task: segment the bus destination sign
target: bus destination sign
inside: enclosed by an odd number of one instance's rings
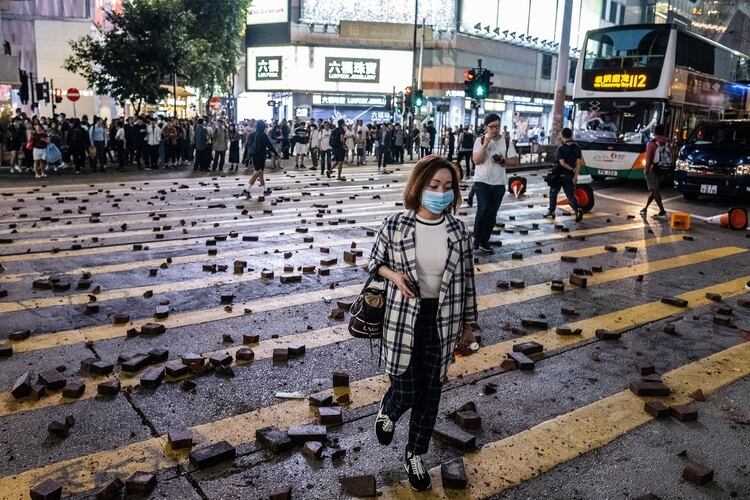
[[[649,88],[647,84],[648,79],[646,74],[607,73],[605,74],[601,74],[594,77],[593,87],[596,89],[645,89]]]

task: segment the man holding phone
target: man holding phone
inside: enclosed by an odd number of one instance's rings
[[[473,189],[477,199],[477,208],[474,227],[474,250],[480,250],[488,255],[495,253],[490,246],[489,240],[496,221],[496,216],[505,193],[506,176],[505,159],[502,153],[504,144],[501,138],[501,130],[500,117],[494,113],[485,115],[484,124],[485,133],[474,142],[473,159],[476,166]]]

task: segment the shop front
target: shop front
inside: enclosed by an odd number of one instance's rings
[[[298,118],[361,120],[367,122],[382,122],[394,118],[388,108],[389,96],[410,84],[412,55],[410,51],[369,49],[365,51],[346,47],[278,46],[274,47],[251,47],[247,49],[247,67],[246,90],[238,99],[238,119],[265,118],[293,119]]]

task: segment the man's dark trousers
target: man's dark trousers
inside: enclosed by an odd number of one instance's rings
[[[474,227],[474,246],[476,249],[480,245],[487,246],[495,224],[498,211],[505,193],[505,185],[492,185],[481,182],[475,182],[473,187],[477,200],[477,208]]]

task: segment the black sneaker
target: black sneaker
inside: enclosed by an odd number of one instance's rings
[[[584,214],[583,210],[579,208],[579,209],[576,210],[575,219],[576,222],[581,222],[581,221],[583,218]]]
[[[652,218],[657,219],[659,219],[664,217],[668,214],[664,211],[662,211],[652,216]]]
[[[480,244],[478,247],[478,249],[487,254],[494,254],[494,250],[488,245],[490,244]]]
[[[543,218],[555,219],[556,216],[554,211],[549,211],[543,215]]]
[[[383,400],[381,399],[379,410],[374,423],[375,431],[378,441],[383,445],[389,445],[392,441],[395,428],[395,424],[388,416],[383,413]]]
[[[327,177],[330,178],[331,176],[331,169],[328,169],[326,172]]]
[[[425,469],[420,455],[416,455],[407,452],[404,465],[412,489],[416,491],[425,491],[431,488],[431,479],[428,473]]]
[[[647,214],[648,210],[647,208],[643,208],[639,213],[642,217],[645,217]]]

